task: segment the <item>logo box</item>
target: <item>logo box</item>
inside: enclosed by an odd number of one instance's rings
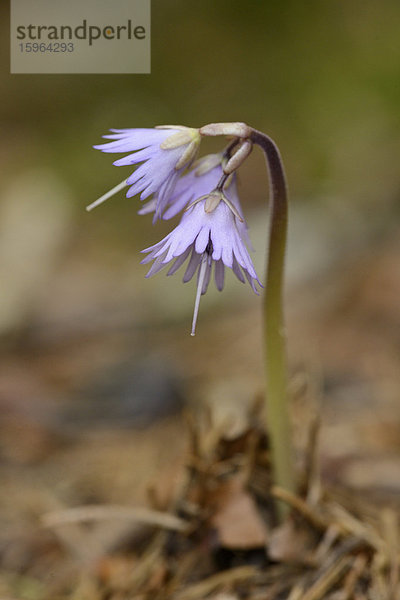
[[[82,73],[151,73],[151,41],[150,36],[151,14],[150,0],[67,0],[11,0],[10,41],[11,73],[63,73],[67,74]]]

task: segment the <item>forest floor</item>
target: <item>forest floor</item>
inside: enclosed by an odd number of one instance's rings
[[[400,600],[400,405],[399,401],[400,309],[400,255],[397,235],[336,276],[319,299],[314,288],[305,286],[296,296],[295,308],[288,311],[291,405],[299,485],[295,495],[273,485],[262,397],[258,337],[261,316],[252,309],[220,314],[216,320],[204,322],[202,340],[215,339],[214,345],[199,341],[190,353],[176,327],[135,331],[135,349],[130,340],[133,331],[125,328],[67,336],[42,336],[29,329],[3,346],[0,376],[0,600],[201,600],[280,600]],[[277,499],[288,508],[284,524],[278,524],[275,510]],[[156,338],[160,346],[157,352],[137,352],[137,348],[150,348]],[[179,356],[180,370],[174,376],[168,368]]]

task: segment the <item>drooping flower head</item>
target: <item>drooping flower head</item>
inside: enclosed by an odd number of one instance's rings
[[[246,247],[244,237],[247,233],[247,228],[241,213],[235,182],[231,182],[227,189],[222,192],[211,187],[211,191],[196,200],[186,209],[178,226],[160,242],[144,250],[148,255],[141,263],[154,262],[147,274],[147,278],[158,272],[170,262],[174,261],[167,274],[173,275],[185,261],[189,259],[183,278],[184,283],[190,280],[197,271],[197,292],[192,327],[192,334],[194,336],[201,294],[207,291],[213,267],[216,286],[221,292],[224,284],[225,267],[231,268],[239,280],[244,283],[246,278],[254,291],[258,294],[256,284],[261,285]],[[203,175],[198,177],[199,184],[194,189],[194,193],[213,181],[220,172],[220,167],[215,167],[208,172],[207,178]],[[173,203],[173,213],[176,207]]]
[[[135,165],[141,163],[130,176],[115,188],[90,205],[87,210],[93,208],[124,187],[130,186],[126,194],[128,198],[140,193],[140,199],[144,200],[153,194],[157,199],[155,210],[155,219],[160,218],[179,178],[182,173],[193,161],[196,155],[200,141],[200,135],[198,129],[181,126],[163,126],[153,129],[112,129],[113,134],[102,136],[113,141],[93,147],[108,153],[130,153],[112,163],[117,166]]]
[[[254,292],[258,293],[256,284],[261,285],[246,247],[252,248],[237,191],[236,170],[251,151],[252,142],[240,136],[248,130],[234,129],[238,134],[223,152],[206,156],[194,162],[201,136],[208,128],[196,129],[181,126],[164,126],[153,129],[132,129],[114,130],[104,137],[112,141],[94,147],[105,152],[128,154],[114,162],[115,166],[139,165],[127,179],[87,207],[89,211],[128,185],[127,198],[140,194],[140,200],[148,200],[138,212],[142,215],[154,213],[153,224],[158,218],[169,219],[184,211],[179,224],[162,241],[142,251],[148,254],[142,263],[154,261],[146,277],[151,276],[172,262],[167,274],[172,275],[188,260],[182,281],[187,282],[197,273],[197,289],[191,334],[194,336],[201,295],[207,291],[213,270],[217,289],[222,290],[224,285],[225,267],[230,268],[241,282],[248,281]]]

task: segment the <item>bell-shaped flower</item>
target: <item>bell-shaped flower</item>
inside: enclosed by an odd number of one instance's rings
[[[212,190],[216,188],[224,175],[223,169],[223,165],[226,160],[223,152],[215,154],[211,154],[203,157],[196,161],[190,171],[180,177],[175,187],[174,193],[170,198],[162,218],[166,220],[173,218],[197,198],[207,195]],[[253,249],[251,242],[249,238],[247,225],[244,219],[237,188],[237,177],[235,173],[229,178],[224,187],[224,193],[226,197],[231,203],[240,218],[235,221],[241,236],[249,248]],[[155,212],[157,204],[157,198],[155,197],[141,207],[137,214],[144,215]]]
[[[200,142],[200,135],[198,129],[181,126],[163,126],[153,129],[112,129],[112,134],[102,136],[113,141],[95,146],[94,147],[108,153],[129,153],[124,157],[117,160],[112,164],[117,166],[136,165],[142,162],[129,177],[113,189],[87,207],[90,210],[104,201],[125,186],[130,186],[126,196],[131,197],[140,193],[140,199],[144,200],[153,194],[157,198],[155,208],[155,219],[160,218],[172,195],[176,184],[183,171],[194,161]]]
[[[184,283],[190,280],[197,271],[197,291],[192,326],[192,334],[194,336],[201,294],[207,291],[213,267],[215,282],[218,289],[222,291],[224,283],[225,267],[229,267],[243,284],[246,278],[254,291],[258,293],[256,284],[261,285],[240,230],[247,231],[239,206],[234,206],[238,200],[237,194],[229,197],[229,190],[232,185],[225,191],[215,190],[199,198],[188,206],[176,228],[158,243],[144,250],[148,255],[141,263],[154,262],[147,274],[147,278],[158,272],[169,263],[174,261],[167,274],[173,275],[188,258],[188,263],[183,278]]]

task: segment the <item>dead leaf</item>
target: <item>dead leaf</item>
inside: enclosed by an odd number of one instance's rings
[[[267,528],[259,513],[255,502],[250,494],[245,488],[243,477],[236,476],[221,486],[216,497],[216,509],[211,520],[211,524],[216,528],[221,545],[227,548],[236,549],[245,549],[256,548],[265,546],[267,539]]]

